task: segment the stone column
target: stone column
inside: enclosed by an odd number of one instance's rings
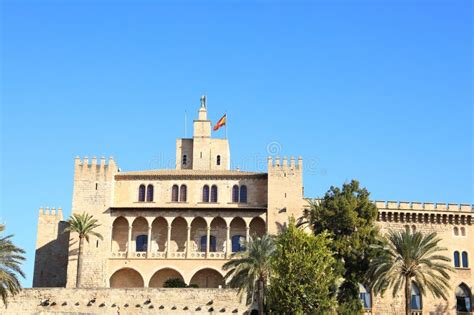
[[[250,228],[248,225],[246,228],[246,240],[247,244],[249,243],[250,239]],[[247,245],[246,247],[248,247]]]
[[[227,260],[232,252],[232,250],[230,240],[230,226],[227,226],[226,229],[226,246],[225,257]]]
[[[171,237],[171,225],[168,225],[167,237],[166,252],[166,257],[168,258],[170,257],[170,253]]]
[[[152,245],[151,238],[151,234],[152,230],[151,226],[149,227],[148,227],[147,244],[147,258],[150,258],[151,257],[150,253],[151,255],[151,249]]]
[[[186,250],[186,258],[189,258],[190,256],[191,250],[190,245],[191,247],[191,239],[190,241],[191,233],[191,226],[188,225],[187,228],[187,233]]]
[[[131,257],[132,247],[132,241],[131,243],[132,237],[132,226],[129,226],[128,232],[128,236],[127,251],[127,257]]]
[[[206,258],[210,257],[209,256],[210,248],[210,230],[211,230],[210,226],[207,226],[207,231],[206,248]]]

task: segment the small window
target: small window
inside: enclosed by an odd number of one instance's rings
[[[363,285],[359,283],[359,289],[360,299],[364,308],[366,309],[370,309],[371,307],[371,298],[370,291]]]
[[[147,186],[146,199],[147,202],[152,202],[154,199],[154,189],[153,184],[152,186],[151,184]]]
[[[238,252],[245,251],[245,245],[244,247],[245,241],[245,236],[241,235],[234,235],[231,240],[232,244],[232,252]]]
[[[239,199],[238,200],[239,194],[239,187],[236,185],[235,184],[232,188],[232,202],[234,203],[238,203]]]
[[[422,310],[422,298],[419,290],[416,284],[414,283],[412,283],[412,287],[411,306],[412,310]]]
[[[136,237],[136,252],[143,252],[147,251],[147,235],[140,235]]]
[[[218,155],[217,154],[216,163],[218,166],[221,165],[221,157],[222,156]]]
[[[460,256],[458,251],[455,251],[454,254],[454,267],[459,268],[460,266]]]
[[[216,185],[212,185],[211,190],[211,202],[215,202],[214,203],[218,201],[218,190]]]
[[[459,231],[458,227],[454,227],[453,230],[454,236],[458,236],[459,235]]]
[[[208,185],[204,185],[203,189],[203,193],[202,202],[207,202],[205,203],[209,202],[209,187]]]
[[[178,185],[173,185],[172,188],[172,200],[173,202],[177,202],[178,201],[178,197],[179,191]]]
[[[465,251],[463,251],[461,256],[462,260],[462,267],[465,268],[469,268],[468,255],[469,254]]]
[[[416,231],[416,226],[414,225],[412,225],[412,233],[415,233]]]
[[[186,202],[187,200],[187,186],[185,185],[181,185],[180,190],[179,198],[180,202]]]
[[[244,185],[243,184],[240,188],[240,202],[243,203],[247,203],[247,187]]]
[[[187,155],[183,155],[182,161],[182,165],[187,165]]]
[[[139,186],[139,192],[138,201],[142,202],[145,201],[145,189],[146,191],[145,184],[144,186],[143,184]]]
[[[201,248],[201,252],[206,252],[207,246],[207,236],[205,235],[201,237],[200,242]],[[216,252],[216,237],[212,235],[210,237],[210,252]]]
[[[461,236],[466,236],[466,231],[464,227],[462,227],[460,228],[461,234]]]

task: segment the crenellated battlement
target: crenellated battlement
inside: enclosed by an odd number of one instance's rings
[[[440,211],[451,211],[470,212],[474,212],[474,207],[470,204],[464,204],[444,203],[422,202],[395,201],[374,201],[378,209],[399,210],[417,210]]]
[[[76,156],[75,161],[75,177],[81,177],[100,176],[108,178],[113,176],[117,172],[118,168],[113,158],[114,157],[110,157],[107,164],[106,158],[102,156],[99,160],[94,156],[90,161],[87,156],[82,159],[78,156]]]
[[[63,215],[62,208],[60,207],[57,208],[57,211],[55,207],[49,208],[51,207],[40,207],[39,212],[39,216],[53,217],[57,217],[60,221],[61,220],[63,219]]]
[[[268,169],[269,171],[273,169],[293,169],[302,170],[303,166],[303,160],[301,156],[297,158],[297,164],[295,158],[296,157],[291,156],[289,160],[285,155],[282,160],[278,155],[274,158],[270,156],[268,158]]]

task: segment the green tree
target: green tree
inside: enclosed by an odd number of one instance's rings
[[[392,287],[392,295],[395,296],[404,286],[405,296],[405,303],[406,315],[411,314],[411,297],[412,283],[415,283],[421,294],[425,294],[426,291],[430,291],[436,298],[442,298],[447,301],[447,294],[449,287],[449,281],[452,268],[448,263],[451,259],[441,254],[446,248],[438,246],[440,240],[435,232],[425,235],[419,232],[412,233],[408,231],[390,231],[386,237],[388,241],[386,245],[375,245],[381,249],[381,254],[372,260],[367,274],[372,283],[372,289],[375,295],[382,294],[389,288]]]
[[[351,183],[346,183],[340,188],[332,186],[322,199],[310,202],[310,206],[304,213],[301,223],[310,225],[316,235],[329,231],[334,240],[330,246],[338,262],[337,272],[343,281],[338,290],[338,301],[340,306],[339,313],[358,313],[363,309],[359,296],[359,282],[362,284],[371,259],[377,255],[377,250],[372,245],[376,244],[379,234],[375,223],[378,211],[376,207],[369,199],[369,193],[367,189],[361,188],[358,181],[352,179]]]
[[[187,284],[180,278],[170,278],[165,281],[163,287],[166,288],[186,288],[187,286]]]
[[[21,285],[19,281],[19,275],[24,278],[24,274],[21,268],[21,264],[25,259],[24,255],[25,251],[22,249],[15,246],[11,240],[14,235],[0,236],[0,293],[5,307],[7,304],[8,295],[15,295],[21,291]],[[5,226],[0,223],[0,234],[5,230]]]
[[[334,291],[336,276],[334,272],[335,259],[330,248],[331,240],[328,233],[322,233],[316,236],[297,228],[294,220],[290,220],[288,228],[275,238],[276,248],[272,262],[273,269],[270,284],[270,310],[276,314],[325,314],[331,312],[335,304]]]
[[[271,261],[274,250],[274,242],[272,238],[266,234],[261,237],[252,237],[249,243],[244,246],[247,250],[240,252],[234,253],[231,257],[230,261],[223,265],[223,269],[228,271],[225,277],[226,280],[231,279],[228,283],[230,287],[239,289],[241,295],[245,290],[251,297],[251,302],[255,293],[258,302],[259,314],[263,314],[264,306],[265,287],[270,275],[271,267]]]
[[[81,214],[72,214],[67,222],[68,226],[65,230],[65,232],[73,232],[77,233],[79,237],[78,258],[77,267],[76,284],[76,288],[81,288],[81,275],[83,260],[83,250],[84,240],[89,241],[90,236],[94,236],[102,240],[103,239],[102,235],[95,231],[96,228],[100,226],[97,220],[93,218],[93,216],[85,212]]]

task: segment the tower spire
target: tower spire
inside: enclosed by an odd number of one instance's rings
[[[201,103],[201,108],[206,108],[207,104],[206,106],[206,96],[204,95],[202,95],[200,99]]]

